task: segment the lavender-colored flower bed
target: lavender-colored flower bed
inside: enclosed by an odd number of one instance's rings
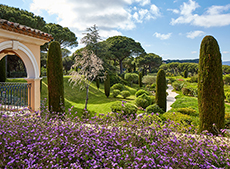
[[[38,116],[15,116],[11,117],[4,115],[0,118],[0,168],[94,168],[139,168],[206,168],[230,168],[230,147],[228,143],[224,142],[224,138],[204,135],[200,135],[198,139],[189,135],[184,135],[180,137],[180,134],[175,132],[174,126],[173,122],[166,122],[161,126],[156,122],[152,122],[151,126],[144,125],[145,123],[140,120],[135,120],[129,123],[125,122],[121,123],[112,117],[106,116],[102,118],[96,117],[89,120],[81,120],[77,118],[71,119],[65,118],[65,120],[51,119],[46,116],[42,117]]]

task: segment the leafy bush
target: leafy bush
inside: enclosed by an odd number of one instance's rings
[[[193,83],[197,83],[198,81],[198,75],[193,75],[195,76],[191,76],[189,80],[188,81],[188,82]]]
[[[184,81],[180,81],[178,80],[172,83],[173,88],[177,91],[180,91],[183,87],[185,83]]]
[[[130,96],[130,92],[126,90],[125,90],[120,93],[124,99]]]
[[[191,117],[189,115],[183,114],[179,112],[167,112],[163,114],[163,117],[166,119],[168,119],[172,121],[180,123],[186,126],[189,125],[191,125],[192,121]]]
[[[191,108],[180,108],[175,111],[182,113],[183,114],[185,114],[191,116],[199,116],[199,114],[200,113],[196,112],[197,111]]]
[[[141,116],[142,119],[137,119],[139,120],[137,124],[138,125],[142,126],[145,125],[149,126],[157,124],[161,125],[162,124],[162,120],[158,115],[151,113],[153,114],[149,114]]]
[[[176,79],[172,77],[167,78],[169,79],[169,82],[167,82],[171,84],[176,81]]]
[[[226,92],[225,95],[227,103],[228,102],[230,102],[230,92]]]
[[[138,97],[143,94],[145,93],[146,95],[150,95],[148,94],[150,93],[145,90],[142,89],[138,90],[135,94],[136,97]]]
[[[158,113],[162,114],[165,112],[156,104],[152,104],[154,105],[150,105],[146,108],[146,112],[149,114],[154,113]]]
[[[124,89],[124,85],[120,83],[118,83],[114,84],[111,88],[112,90],[116,90],[114,89],[122,91]]]
[[[192,96],[197,97],[198,95],[198,90],[196,86],[195,87],[189,86],[188,88],[190,92],[188,93]]]
[[[149,96],[144,93],[145,94],[143,94],[139,96],[135,99],[135,103],[137,107],[141,107],[145,109],[147,107],[152,104],[152,100],[151,100],[150,96]]]
[[[149,84],[156,83],[156,76],[152,76],[146,75],[148,76],[143,76],[142,81],[142,83]]]
[[[120,93],[120,90],[115,89],[115,91],[114,89],[112,95],[115,99]]]
[[[230,83],[230,75],[224,75],[223,78],[225,84],[229,85]]]
[[[184,96],[185,94],[186,96],[190,94],[190,90],[188,88],[184,87],[181,89],[181,90]]]
[[[132,83],[138,83],[138,75],[135,73],[126,73],[124,77],[124,79],[130,82],[130,86],[132,86]]]
[[[151,104],[154,104],[156,101],[155,96],[151,95],[149,96],[151,100]]]
[[[136,117],[137,107],[135,105],[128,103],[127,103],[124,101],[120,102],[117,102],[111,105],[111,111],[115,113],[116,113],[116,115],[119,119],[123,119],[125,115],[127,117],[133,116],[131,117],[135,118]]]

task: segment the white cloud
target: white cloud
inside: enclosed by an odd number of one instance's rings
[[[180,6],[180,16],[176,19],[172,18],[171,23],[173,25],[177,24],[181,24],[185,23],[197,26],[206,27],[213,27],[230,25],[230,13],[222,13],[230,9],[230,4],[225,6],[212,6],[207,9],[202,15],[194,14],[193,12],[199,7],[200,7],[198,3],[192,0],[189,0],[186,4],[184,1],[183,5]]]
[[[135,1],[140,3],[141,6],[149,5],[151,2],[150,0],[135,0]]]
[[[205,32],[201,31],[192,31],[187,33],[187,38],[189,38],[193,39],[197,37],[201,36],[205,34]]]
[[[120,32],[116,32],[117,29],[130,30],[135,28],[135,24],[133,20],[133,17],[131,13],[126,7],[132,4],[132,0],[116,0],[118,1],[110,0],[83,0],[85,1],[79,0],[37,0],[33,0],[33,2],[30,6],[30,10],[36,14],[42,14],[43,10],[47,11],[50,15],[54,14],[57,15],[58,24],[59,24],[65,27],[68,27],[75,32],[78,37],[82,36],[82,32],[85,32],[86,28],[93,26],[95,24],[97,25],[103,34],[99,34],[103,37],[107,37],[111,32],[111,36],[115,34],[113,33],[120,34]]]
[[[230,53],[228,52],[230,51],[224,51],[221,53],[226,54]]]
[[[167,11],[171,11],[176,14],[179,14],[181,12],[177,9],[167,9]]]
[[[157,6],[153,4],[154,5],[151,5],[149,10],[147,9],[139,9],[139,11],[137,11],[133,14],[133,18],[134,18],[136,22],[141,23],[145,20],[155,19],[160,16],[160,12],[158,7]]]
[[[161,33],[156,32],[152,35],[162,40],[166,40],[170,38],[172,34],[172,33],[165,34],[161,34]]]
[[[195,54],[197,53],[197,51],[193,51],[190,53]]]

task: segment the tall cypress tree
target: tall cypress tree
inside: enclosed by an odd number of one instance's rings
[[[167,105],[166,100],[166,82],[165,71],[162,69],[160,69],[157,74],[156,89],[156,103],[162,110],[166,112],[166,103]]]
[[[139,75],[138,80],[139,87],[142,87],[142,73],[140,71]]]
[[[206,36],[202,41],[200,48],[199,68],[198,77],[198,102],[200,119],[200,123],[199,128],[200,132],[206,130],[214,134],[218,134],[218,130],[224,128],[225,105],[224,104],[224,92],[222,72],[222,66],[221,55],[218,43],[213,36]]]
[[[110,79],[109,74],[106,70],[105,74],[106,78],[104,82],[104,91],[107,98],[109,97],[110,93]]]
[[[5,63],[6,65],[5,61],[5,57],[1,59],[0,62],[0,82],[5,82],[6,80],[6,70]]]
[[[55,41],[54,41],[50,43],[48,52],[47,65],[47,70],[48,86],[49,110],[55,112],[63,112],[64,102],[64,94],[63,75],[63,70],[62,57],[61,50],[59,42]]]

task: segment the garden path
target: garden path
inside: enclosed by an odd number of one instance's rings
[[[172,108],[171,105],[177,100],[175,98],[178,94],[177,93],[172,91],[173,89],[173,88],[169,83],[167,91],[168,92],[167,101],[167,111],[171,109]]]

